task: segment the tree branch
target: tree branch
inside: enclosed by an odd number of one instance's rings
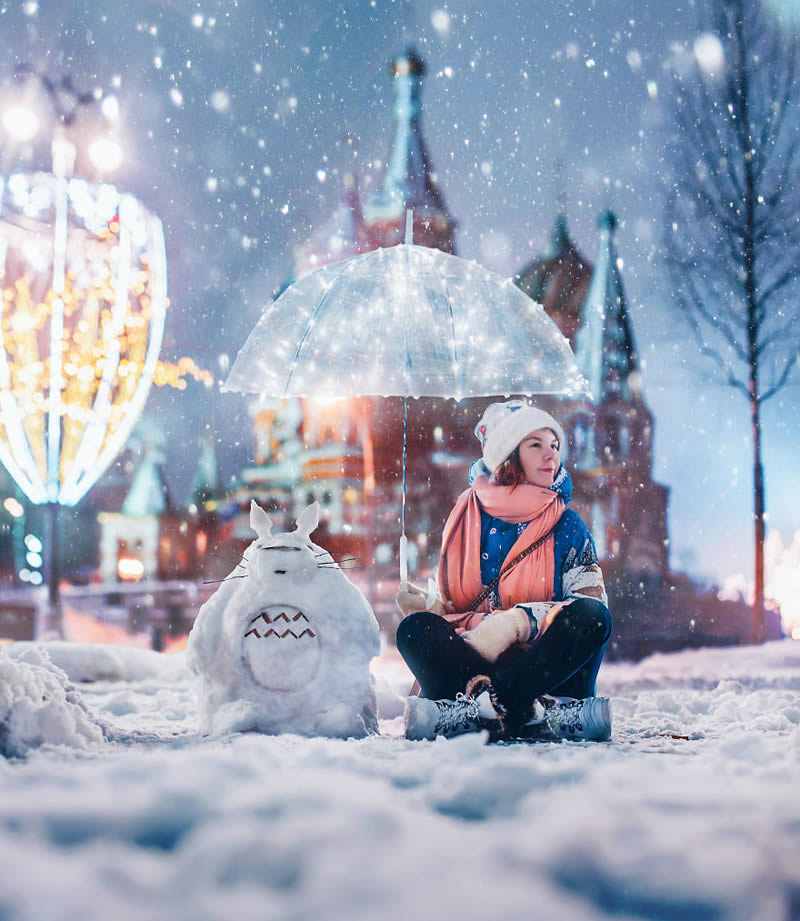
[[[784,387],[793,368],[797,362],[800,352],[799,348],[788,358],[782,373],[776,383],[761,395],[757,398],[759,403],[764,403],[778,392]]]
[[[718,315],[712,314],[706,307],[703,298],[697,288],[691,274],[687,273],[682,280],[682,284],[689,289],[690,300],[679,293],[680,298],[684,304],[684,308],[690,318],[697,333],[701,350],[710,355],[718,354],[708,346],[697,319],[698,316],[712,328],[718,331],[740,361],[747,364],[748,356],[731,327]],[[726,362],[723,366],[728,371],[728,366]]]
[[[758,299],[760,304],[765,304],[775,294],[789,283],[794,280],[800,277],[800,268],[796,263],[784,271],[778,278],[759,293]]]
[[[785,342],[791,338],[790,334],[793,330],[794,324],[789,322],[769,335],[756,346],[756,352],[759,357],[769,348],[779,342]]]

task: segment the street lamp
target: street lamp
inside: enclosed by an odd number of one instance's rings
[[[79,146],[102,174],[121,165],[122,151],[117,131],[107,117],[116,107],[106,101],[101,136],[86,138],[77,131],[77,116],[82,109],[102,107],[102,93],[78,94],[68,77],[56,84],[46,76],[22,67],[16,76],[27,85],[28,99],[47,100],[54,115],[50,171],[15,171],[0,177],[0,460],[31,502],[47,506],[49,512],[45,547],[50,608],[49,629],[62,633],[59,596],[58,508],[75,505],[116,457],[140,414],[157,371],[173,383],[158,362],[167,306],[165,249],[161,222],[133,196],[119,192],[113,185],[73,175]],[[2,110],[2,128],[12,143],[27,144],[35,138],[43,122],[41,112],[17,99]]]

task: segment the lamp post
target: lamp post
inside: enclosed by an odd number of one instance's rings
[[[157,367],[167,306],[164,238],[160,221],[132,196],[105,182],[75,176],[76,156],[82,146],[98,170],[108,170],[121,163],[121,148],[107,122],[100,137],[85,137],[76,128],[80,111],[103,106],[113,114],[114,105],[97,92],[78,94],[68,77],[56,84],[46,76],[22,67],[16,76],[26,84],[29,98],[46,101],[53,116],[50,170],[8,172],[0,180],[0,460],[28,499],[48,509],[45,551],[49,606],[44,629],[63,635],[59,595],[60,563],[59,508],[76,504],[110,464],[124,444],[145,403]],[[34,138],[43,122],[37,110],[17,99],[2,111],[3,132],[12,143],[27,144]]]

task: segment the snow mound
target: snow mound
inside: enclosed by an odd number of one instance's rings
[[[0,652],[0,755],[7,757],[23,757],[31,750],[46,745],[64,745],[77,748],[87,748],[103,741],[103,732],[83,703],[77,691],[70,683],[67,675],[51,662],[45,651],[31,646],[15,657]]]
[[[8,655],[16,660],[26,657],[31,649],[43,650],[55,666],[64,671],[71,681],[78,682],[97,682],[101,681],[130,682],[152,679],[168,680],[179,677],[185,677],[185,653],[165,655],[151,650],[116,645],[82,644],[59,641],[51,641],[44,643],[18,642],[8,646]]]
[[[668,686],[675,689],[713,690],[726,681],[737,682],[743,690],[782,689],[800,691],[800,644],[778,640],[759,646],[728,647],[697,650],[690,649],[667,653],[656,653],[636,663],[622,662],[604,666],[599,675],[598,694],[613,696]]]

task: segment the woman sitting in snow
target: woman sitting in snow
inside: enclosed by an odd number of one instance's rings
[[[396,600],[405,616],[397,631],[397,646],[418,682],[422,696],[409,698],[406,711],[406,738],[418,739],[489,729],[491,738],[579,739],[606,740],[611,730],[609,700],[595,698],[595,681],[612,628],[603,579],[590,533],[579,515],[567,508],[572,492],[571,478],[558,456],[565,434],[552,415],[517,400],[490,404],[475,431],[483,446],[483,457],[470,471],[471,486],[459,498],[444,527],[437,599],[412,584],[402,586]]]

